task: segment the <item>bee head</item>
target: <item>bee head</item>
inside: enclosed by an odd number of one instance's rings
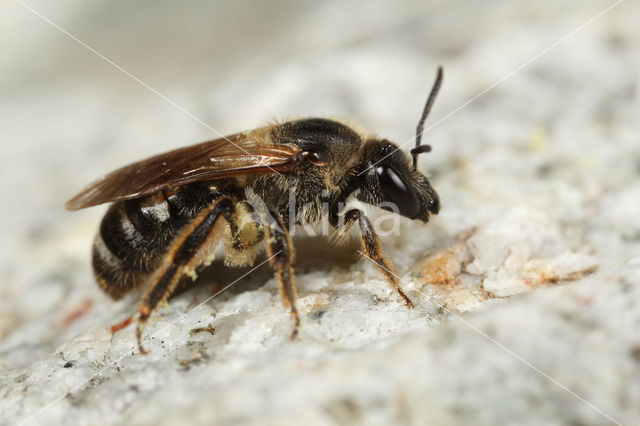
[[[429,114],[441,86],[443,77],[442,67],[438,67],[436,77],[416,129],[416,145],[411,151],[412,163],[408,158],[397,146],[386,140],[371,139],[366,142],[364,148],[364,158],[365,168],[359,175],[365,174],[364,183],[358,196],[360,200],[400,214],[411,219],[417,219],[426,222],[431,214],[437,214],[440,208],[439,197],[426,177],[417,170],[417,156],[431,150],[430,145],[421,145],[421,138],[424,131],[424,123]]]
[[[356,198],[362,201],[399,214],[406,217],[427,222],[431,214],[438,214],[440,207],[439,198],[426,176],[414,169],[408,156],[395,145],[387,140],[371,139],[365,143],[363,155],[365,169],[361,172],[363,180]]]

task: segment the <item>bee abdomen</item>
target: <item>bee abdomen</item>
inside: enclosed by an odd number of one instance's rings
[[[98,282],[105,292],[116,299],[146,281],[147,277],[157,268],[169,245],[180,230],[206,206],[215,201],[221,194],[205,182],[183,186],[170,195],[165,195],[162,191],[145,197],[114,203],[108,210],[101,223],[99,231],[94,241],[92,259],[94,273]]]
[[[142,283],[155,268],[166,247],[183,221],[171,212],[172,208],[162,194],[158,193],[147,197],[115,203],[108,210],[101,223],[99,231],[94,241],[92,257],[93,268],[97,280],[105,292],[116,299]]]

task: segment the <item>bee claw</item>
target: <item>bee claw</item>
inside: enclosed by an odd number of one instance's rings
[[[298,315],[297,312],[293,315],[294,319],[294,327],[290,337],[291,340],[295,340],[298,336],[298,331],[300,323],[300,320]]]
[[[136,335],[137,339],[138,349],[141,354],[146,355],[150,352],[146,350],[145,350],[143,346],[142,345],[142,334],[143,328],[140,324],[136,331]]]
[[[415,308],[415,306],[405,293],[399,290],[401,295],[403,298],[407,307],[407,308],[411,309]]]

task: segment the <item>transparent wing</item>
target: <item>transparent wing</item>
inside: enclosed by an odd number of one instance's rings
[[[285,172],[292,170],[295,164],[294,158],[300,151],[299,146],[288,144],[267,144],[251,136],[253,132],[237,134],[164,153],[126,166],[108,174],[85,188],[65,204],[68,210],[76,210],[110,202],[141,197],[164,189],[177,187],[189,183],[233,176]]]

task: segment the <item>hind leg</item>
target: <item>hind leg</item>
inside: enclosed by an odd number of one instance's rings
[[[230,220],[230,215],[235,209],[233,201],[227,197],[218,200],[204,210],[182,230],[169,247],[160,266],[152,276],[151,283],[142,299],[138,321],[137,336],[140,353],[146,353],[141,344],[143,330],[149,317],[157,308],[160,303],[167,300],[178,284],[186,276],[193,275],[197,267],[202,264],[220,238],[221,233],[217,226],[220,222],[221,217]]]

